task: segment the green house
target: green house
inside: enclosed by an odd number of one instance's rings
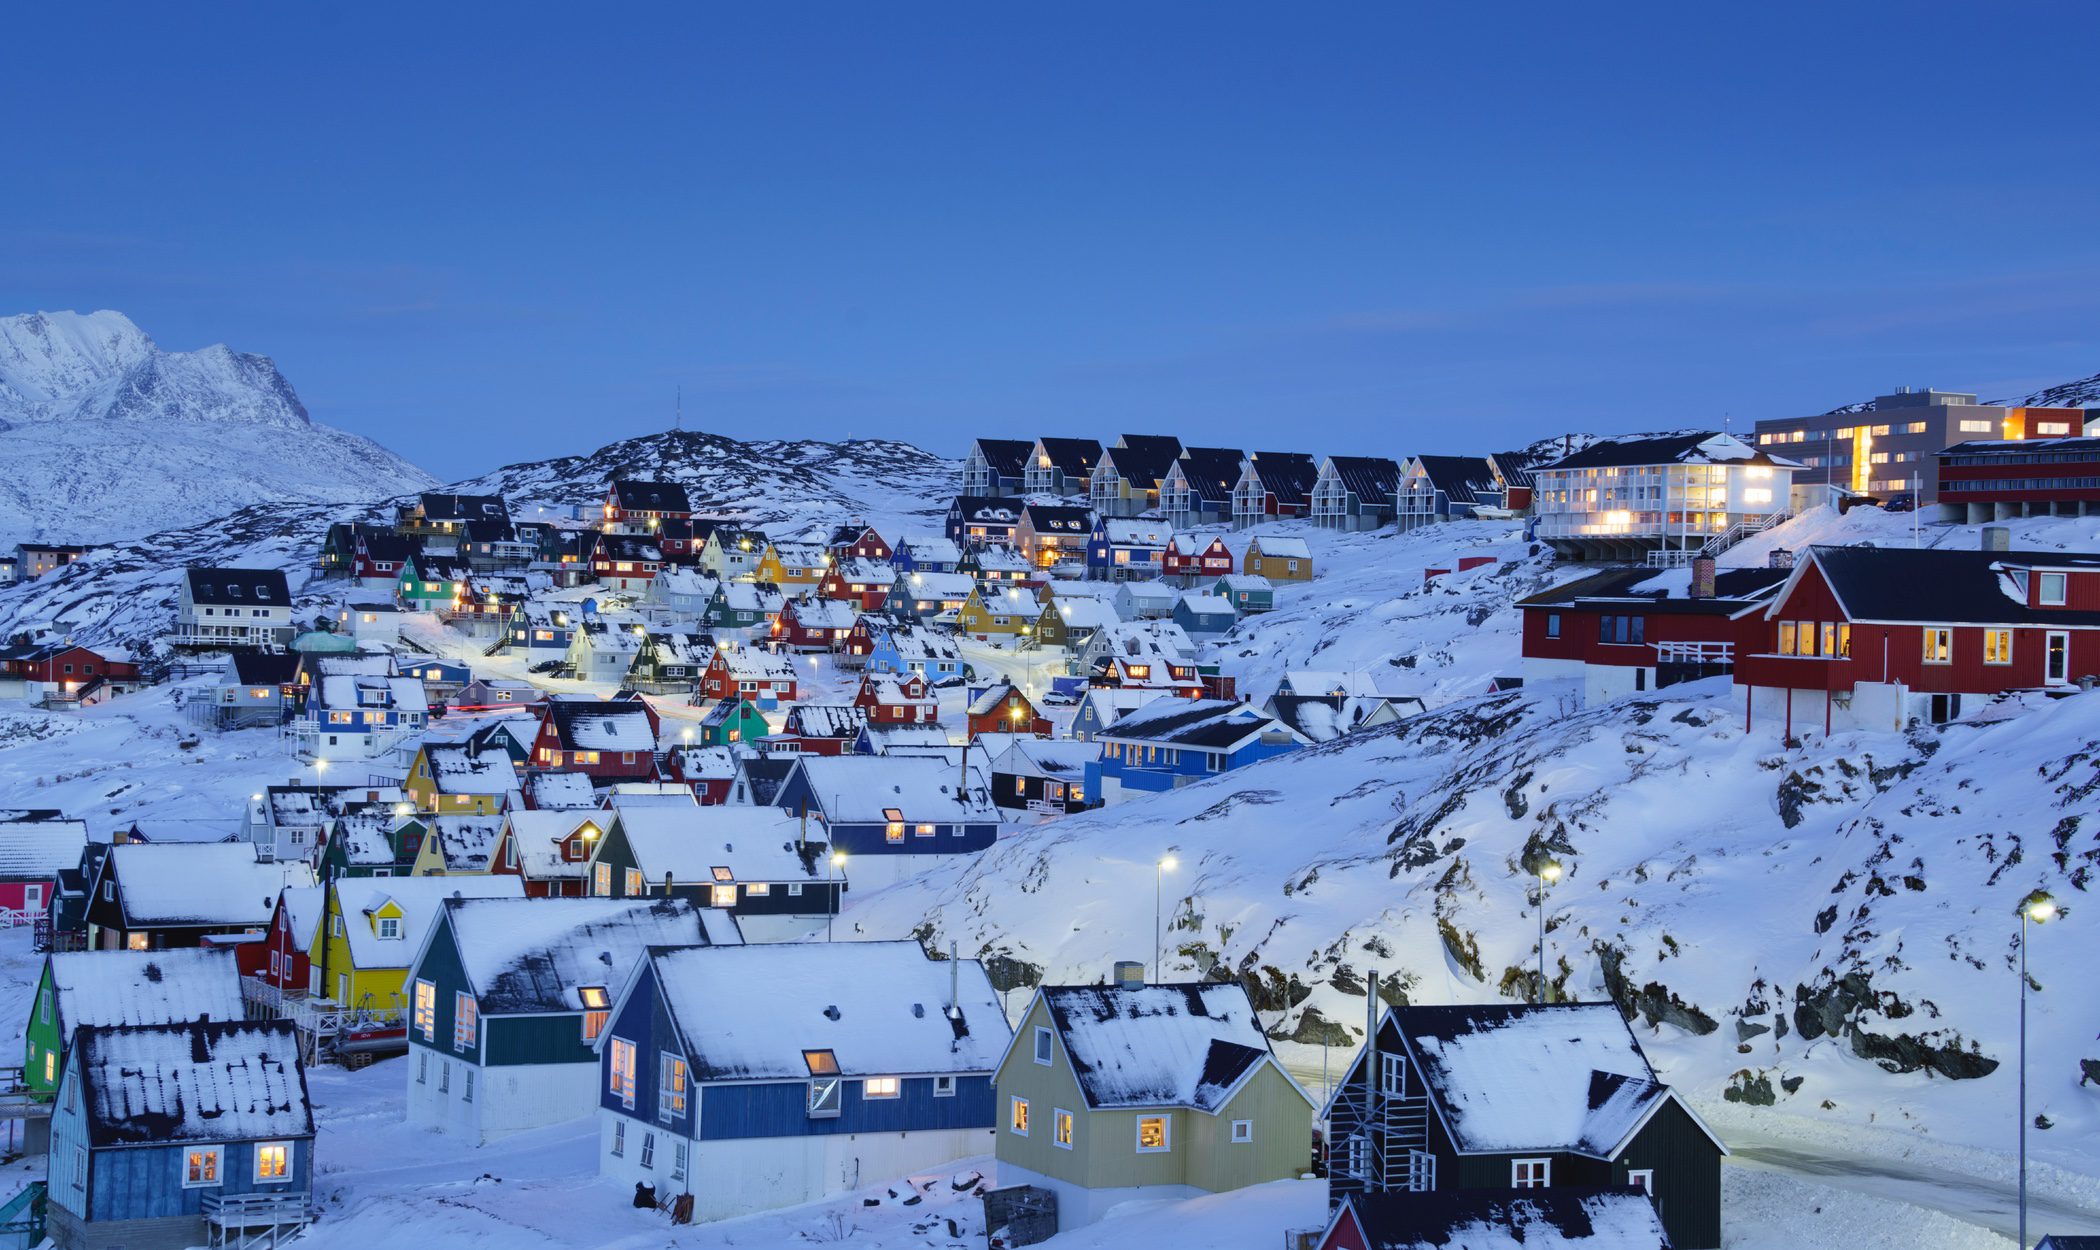
[[[771,726],[756,706],[748,699],[739,697],[720,701],[701,722],[699,733],[700,746],[725,746],[754,744],[772,732]]]
[[[613,998],[650,947],[740,943],[736,921],[724,912],[700,909],[683,899],[523,898],[448,898],[409,969],[409,1059],[407,1117],[411,1126],[453,1134],[475,1143],[592,1114],[597,1104],[598,1063],[593,1044],[605,1026]]]
[[[23,1082],[35,1097],[54,1093],[74,1034],[81,1027],[171,1024],[205,1018],[215,1021],[239,1021],[245,1017],[238,972],[231,948],[196,948],[150,951],[89,951],[52,953],[45,959],[25,1029]]]
[[[397,582],[397,598],[403,606],[413,610],[436,610],[449,606],[463,586],[464,571],[455,569],[445,562],[425,554],[417,554],[405,560]]]
[[[1310,1167],[1314,1105],[1273,1056],[1249,998],[1238,982],[1146,985],[1136,964],[1118,964],[1115,984],[1039,988],[998,1068],[996,1154],[1002,1184],[1031,1184],[1057,1193],[1060,1232],[1090,1224],[1116,1205],[1135,1199],[1183,1199],[1299,1176]]]
[[[1274,585],[1266,577],[1246,574],[1230,574],[1221,577],[1214,583],[1211,594],[1227,600],[1238,614],[1261,613],[1274,610]]]
[[[397,814],[392,804],[358,804],[345,811],[330,828],[318,866],[318,876],[323,882],[344,878],[408,875],[429,829],[423,818]]]

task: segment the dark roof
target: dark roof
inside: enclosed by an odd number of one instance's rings
[[[1667,571],[1643,568],[1625,568],[1600,571],[1519,601],[1519,608],[1561,608],[1589,603],[1601,608],[1639,601],[1647,611],[1694,615],[1731,614],[1755,603],[1769,600],[1790,575],[1790,570],[1762,568],[1717,570],[1714,598],[1693,599],[1680,592],[1672,596],[1672,587],[1635,591],[1642,584],[1670,578]]]
[[[546,703],[547,713],[564,750],[575,749],[575,734],[588,723],[595,730],[608,721],[641,720],[646,725],[648,713],[646,704],[630,700],[594,701],[560,699]],[[582,749],[601,749],[593,746]]]
[[[2100,626],[2100,611],[2059,608],[2033,608],[2011,596],[2009,571],[2036,568],[2100,572],[2100,554],[2056,552],[2006,552],[1896,548],[1814,546],[1810,555],[1851,620],[1927,623]]]
[[[294,1027],[290,1021],[196,1021],[172,1024],[83,1027],[75,1035],[74,1047],[85,1096],[82,1100],[90,1143],[100,1146],[313,1137],[314,1125]]]
[[[1023,473],[1027,457],[1033,446],[1028,440],[980,438],[974,443],[993,472],[1000,477],[1019,477]]]
[[[1370,1250],[1425,1250],[1457,1244],[1522,1246],[1529,1250],[1553,1250],[1563,1244],[1595,1242],[1595,1250],[1670,1250],[1654,1201],[1636,1188],[1594,1189],[1555,1186],[1525,1190],[1445,1188],[1424,1192],[1352,1193],[1344,1200],[1355,1214]]]
[[[1024,512],[1028,520],[1037,533],[1062,533],[1084,534],[1092,532],[1093,514],[1089,508],[1074,506],[1029,504]]]
[[[1533,471],[1550,458],[1529,450],[1492,453],[1489,459],[1507,485],[1514,487],[1529,487],[1534,484]]]
[[[1088,476],[1102,455],[1102,447],[1098,440],[1048,437],[1039,440],[1044,453],[1056,468],[1071,476]]]
[[[1318,462],[1307,453],[1263,452],[1250,453],[1249,459],[1265,490],[1277,496],[1281,504],[1305,504],[1318,475]]]
[[[1452,504],[1471,504],[1479,502],[1478,495],[1485,493],[1495,493],[1498,489],[1491,465],[1486,457],[1464,456],[1423,455],[1416,458],[1424,474],[1435,489],[1444,493]]]
[[[653,536],[620,534],[606,534],[601,536],[594,558],[635,561],[662,561],[662,552],[660,544]]]
[[[508,519],[507,505],[500,497],[492,495],[467,495],[443,493],[424,493],[419,499],[425,518],[431,520],[453,520],[468,521],[495,517]]]
[[[791,753],[777,756],[753,756],[741,758],[737,767],[749,786],[752,803],[759,805],[772,805],[782,784],[795,765],[797,757]]]
[[[670,482],[642,481],[623,479],[611,484],[619,507],[624,510],[690,513],[692,509],[686,488],[681,484]]]
[[[203,604],[282,605],[289,606],[291,600],[283,570],[191,567],[186,570],[192,602]]]
[[[2100,1235],[2075,1235],[2049,1234],[2044,1236],[2038,1244],[2037,1250],[2100,1250]]]
[[[1106,729],[1105,736],[1200,747],[1227,747],[1278,723],[1274,719],[1243,704],[1225,700],[1187,700],[1169,697],[1158,699],[1123,716]]]
[[[506,517],[483,517],[466,520],[463,533],[471,540],[486,542],[507,542],[515,540],[516,532],[511,522]]]
[[[1399,465],[1391,459],[1379,457],[1333,456],[1328,458],[1346,489],[1361,502],[1376,502],[1390,504],[1397,488],[1401,470]]]
[[[1171,436],[1124,435],[1117,446],[1102,451],[1102,458],[1112,461],[1118,475],[1125,480],[1155,486],[1166,474],[1180,454],[1181,447],[1178,439]]]
[[[1572,469],[1708,462],[1699,445],[1723,435],[1716,431],[1693,431],[1645,438],[1601,441],[1547,464],[1535,465],[1537,469]],[[1751,454],[1711,462],[1720,463],[1758,465],[1793,464],[1773,457],[1754,446],[1745,444]]]
[[[2037,457],[2048,454],[2087,457],[2100,457],[2100,437],[2064,437],[2060,438],[2015,440],[1972,440],[1953,445],[1937,453],[1941,459],[1962,459],[1986,455],[1997,456],[2013,455],[2024,457]]]
[[[1179,462],[1182,473],[1203,500],[1218,502],[1229,500],[1239,477],[1243,453],[1236,449],[1201,447],[1190,447],[1183,450]]]
[[[959,495],[954,500],[950,510],[956,513],[966,522],[1013,525],[1018,522],[1024,503],[1018,499],[999,497]]]
[[[86,553],[90,548],[79,545],[48,544],[25,542],[17,545],[16,551],[25,552],[35,552],[78,555]]]
[[[420,536],[406,536],[387,533],[372,534],[366,533],[359,535],[357,544],[371,560],[398,564],[420,555],[423,545]]]
[[[233,675],[239,684],[256,686],[289,684],[295,679],[302,657],[301,653],[268,653],[250,649],[243,649],[232,652]]]

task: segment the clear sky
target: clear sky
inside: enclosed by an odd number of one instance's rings
[[[276,358],[318,419],[370,434],[447,478],[666,427],[681,384],[688,426],[761,436],[894,436],[957,453],[973,434],[1165,432],[1224,445],[1384,454],[1491,449],[1559,431],[1678,427],[1818,411],[1902,384],[2010,394],[2100,371],[2100,89],[2090,81],[2100,6],[2090,3],[1541,4],[894,3],[706,5],[46,4],[11,6],[0,48],[0,310],[117,307],[176,350],[219,341]]]

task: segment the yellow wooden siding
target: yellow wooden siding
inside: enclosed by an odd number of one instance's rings
[[[1185,1182],[1213,1193],[1297,1176],[1309,1170],[1313,1106],[1274,1064],[1265,1064],[1216,1116],[1192,1114],[1183,1118],[1188,1132]],[[1238,1145],[1229,1140],[1233,1120],[1252,1120],[1254,1141]],[[1177,1140],[1177,1152],[1185,1147]]]
[[[1034,1062],[1034,1029],[1048,1024],[1047,1010],[1038,998],[1016,1033],[1018,1039],[995,1077],[996,1156],[999,1160],[1077,1184],[1086,1184],[1086,1143],[1091,1139],[1081,1092],[1061,1049],[1054,1049],[1054,1062],[1047,1067]],[[1071,1151],[1054,1145],[1054,1109],[1066,1109],[1074,1115],[1074,1142]],[[1024,1138],[1011,1132],[1011,1099],[1019,1095],[1030,1102],[1030,1134]]]

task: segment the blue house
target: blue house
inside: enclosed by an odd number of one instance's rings
[[[806,812],[814,827],[809,840],[822,841],[847,855],[855,889],[881,888],[913,874],[931,857],[981,853],[996,840],[1001,816],[991,798],[983,751],[974,753],[966,770],[961,758],[966,748],[929,749],[929,754],[842,755],[835,757],[801,756],[776,794],[775,804],[797,815]]]
[[[1088,792],[1111,804],[1136,793],[1162,792],[1307,746],[1307,738],[1251,706],[1223,700],[1198,700],[1165,695],[1124,716],[1095,738],[1103,746],[1100,761],[1089,767]]]
[[[1171,619],[1193,640],[1215,638],[1231,631],[1237,621],[1237,614],[1232,603],[1218,594],[1191,592],[1182,595],[1176,603]]]
[[[989,546],[1011,546],[1023,506],[1020,499],[966,494],[954,498],[944,518],[944,532],[949,539],[966,548],[979,548]]]
[[[291,726],[298,750],[312,758],[330,760],[364,760],[380,756],[423,732],[428,716],[429,697],[420,678],[353,671],[331,672],[325,668],[309,689],[306,706]],[[360,662],[372,657],[330,657]]]
[[[566,658],[571,642],[570,618],[568,612],[533,603],[522,603],[514,606],[507,626],[509,646],[532,661],[560,661]]]
[[[694,1220],[709,1221],[811,1202],[875,1182],[934,1169],[991,1150],[995,1120],[992,1075],[1012,1036],[994,990],[977,960],[932,961],[914,941],[653,948],[621,990],[599,1044],[600,1174],[651,1190],[658,1202],[691,1200]]]
[[[1087,542],[1085,560],[1087,575],[1090,579],[1111,581],[1150,580],[1159,577],[1163,553],[1174,532],[1172,525],[1156,519],[1114,517],[1103,515],[1097,519]]]
[[[854,636],[850,637],[846,654],[862,659],[867,672],[900,676],[915,673],[940,686],[947,679],[960,679],[963,667],[958,645],[953,636],[919,623],[864,615],[856,624]]]
[[[293,1024],[289,1021],[194,1021],[179,1024],[80,1028],[67,1060],[53,1110],[48,1171],[47,1230],[60,1246],[185,1245],[240,1240],[231,1233],[293,1232],[306,1223],[312,1196],[314,1124]]]
[[[964,554],[959,544],[947,536],[922,533],[907,533],[895,544],[891,562],[899,573],[956,573]]]

